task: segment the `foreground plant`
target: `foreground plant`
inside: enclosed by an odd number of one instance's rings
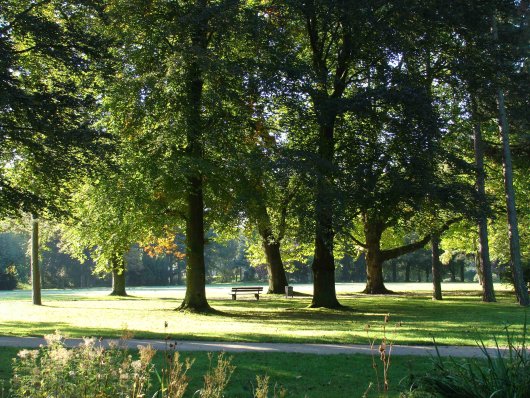
[[[256,376],[256,387],[254,390],[254,398],[269,398],[269,388],[270,390],[269,383],[270,379],[268,375],[262,376]],[[275,385],[272,394],[273,392],[272,398],[285,398],[287,395],[287,390],[281,386]]]
[[[52,397],[71,398],[86,398],[90,397],[109,398],[121,397],[136,398],[143,398],[149,388],[152,366],[151,361],[154,355],[154,350],[149,347],[140,347],[140,359],[133,361],[131,355],[118,343],[112,343],[108,349],[96,344],[96,340],[87,338],[79,347],[72,349],[67,349],[64,343],[64,339],[57,331],[55,335],[44,336],[48,344],[37,350],[22,350],[14,360],[13,366],[12,393],[15,397],[48,398]]]
[[[493,355],[489,353],[483,342],[477,343],[484,355],[481,359],[472,359],[458,360],[451,358],[444,360],[440,355],[437,348],[437,356],[433,359],[434,367],[430,373],[420,377],[413,377],[410,391],[402,395],[410,397],[481,398],[485,397],[506,398],[523,398],[530,397],[530,356],[526,343],[526,319],[521,338],[517,339],[514,333],[505,325],[505,331],[508,343],[507,351],[502,352],[496,339],[496,349]]]
[[[372,328],[370,324],[366,325],[365,329],[369,343],[371,352],[372,365],[375,375],[377,388],[380,393],[386,393],[389,389],[389,371],[391,363],[391,358],[395,335],[398,327],[402,326],[401,322],[396,323],[393,332],[391,336],[387,336],[387,326],[390,320],[390,314],[386,314],[382,326],[382,336],[379,338],[371,334]],[[363,397],[366,397],[374,383],[370,383],[366,391],[364,392]],[[381,369],[376,358],[376,345],[377,347],[377,351],[381,365]],[[376,343],[380,341],[378,345]]]

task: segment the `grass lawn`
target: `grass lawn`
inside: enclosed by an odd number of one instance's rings
[[[256,375],[269,375],[271,388],[275,383],[287,388],[287,397],[329,398],[344,397],[361,397],[371,382],[375,383],[368,397],[379,397],[375,373],[371,366],[371,357],[363,355],[337,355],[323,356],[307,354],[269,353],[238,353],[233,356],[233,364],[237,367],[229,384],[226,396],[233,398],[246,397],[252,397],[253,388],[256,384]],[[430,359],[426,358],[404,357],[392,357],[392,363],[390,369],[390,390],[388,397],[399,397],[399,392],[406,388],[406,382],[400,385],[400,380],[407,377],[411,372],[424,372],[430,365]],[[202,387],[202,376],[207,370],[209,365],[207,353],[181,353],[182,358],[188,357],[197,359],[189,374],[192,379],[188,389],[186,397],[191,397],[195,391]],[[10,359],[16,356],[18,349],[8,348],[0,348],[0,379],[8,380],[11,376]],[[159,365],[162,360],[160,354],[157,359]]]
[[[401,284],[397,288],[389,284],[389,288],[402,291],[404,285],[409,291],[391,296],[368,296],[355,292],[362,289],[362,285],[342,284],[337,287],[340,302],[348,308],[341,310],[309,309],[311,289],[307,286],[295,286],[295,291],[301,291],[301,295],[292,299],[276,296],[264,295],[258,302],[250,295],[234,302],[229,297],[229,287],[209,287],[207,291],[210,303],[219,313],[206,315],[183,313],[173,310],[179,305],[184,293],[184,289],[130,289],[131,298],[110,298],[106,290],[45,291],[42,307],[32,305],[29,292],[0,293],[0,335],[39,336],[59,330],[65,335],[74,337],[89,336],[119,337],[126,328],[137,338],[159,338],[165,336],[164,321],[169,323],[167,332],[175,339],[274,342],[367,343],[366,324],[374,325],[369,329],[374,336],[381,337],[381,325],[385,314],[389,313],[391,318],[389,329],[392,336],[396,322],[402,322],[395,334],[394,341],[400,344],[430,344],[434,336],[439,344],[474,345],[477,339],[483,339],[487,345],[495,344],[492,337],[495,333],[504,343],[503,324],[510,324],[513,330],[521,329],[525,319],[525,310],[517,305],[512,294],[496,286],[498,303],[481,303],[477,284],[457,284],[445,292],[444,301],[432,302],[428,284]]]

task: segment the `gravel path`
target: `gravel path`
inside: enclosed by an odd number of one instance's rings
[[[326,355],[343,354],[378,354],[378,346],[371,350],[369,345],[318,344],[282,343],[260,343],[226,342],[188,341],[177,341],[177,350],[182,351],[201,351],[214,352],[218,351],[235,352],[275,352],[298,353]],[[46,343],[43,338],[29,337],[0,336],[0,346],[34,348]],[[439,346],[438,350],[442,356],[462,357],[480,357],[484,355],[480,348],[467,346]],[[435,346],[416,346],[394,345],[392,349],[392,355],[430,356],[436,354]],[[131,339],[124,343],[130,348],[135,348],[139,345],[150,345],[159,350],[164,350],[166,346],[166,341],[162,340],[138,339]],[[79,345],[84,340],[79,338],[65,339],[66,345],[71,347]],[[106,347],[112,339],[104,339],[99,342]],[[496,349],[488,348],[488,352],[495,355]],[[506,348],[501,350],[506,353]]]

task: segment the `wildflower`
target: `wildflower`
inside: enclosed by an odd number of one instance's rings
[[[140,360],[136,360],[131,363],[131,367],[133,368],[134,372],[138,373],[141,372],[142,368],[143,368],[142,361]]]
[[[36,358],[38,354],[38,350],[30,350],[24,349],[20,351],[19,351],[17,355],[20,359],[34,359]]]
[[[147,365],[151,362],[153,358],[156,353],[156,350],[150,345],[146,345],[148,346],[138,346],[139,351],[140,359],[143,365]]]

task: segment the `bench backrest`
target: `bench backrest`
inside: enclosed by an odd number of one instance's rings
[[[263,287],[234,287],[236,288],[232,288],[232,292],[245,291],[263,291]]]

